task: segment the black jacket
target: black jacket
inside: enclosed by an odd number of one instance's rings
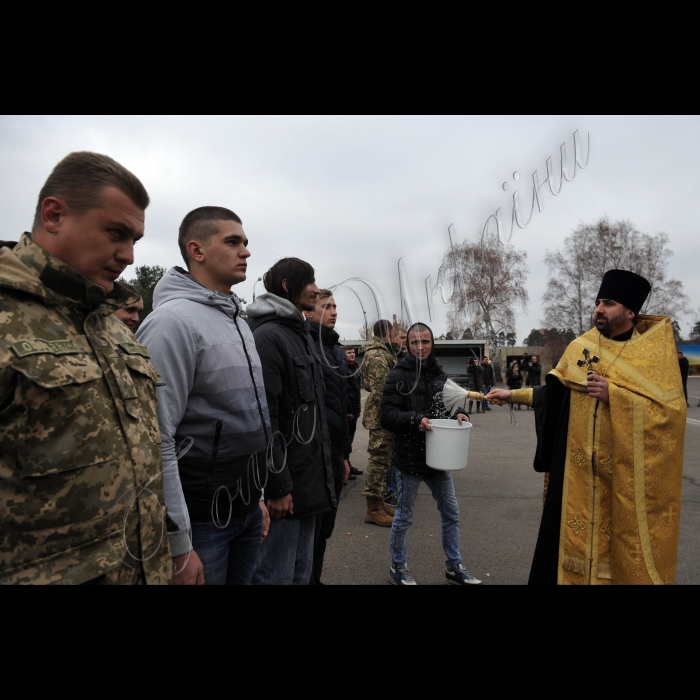
[[[537,363],[531,363],[530,368],[528,373],[528,377],[527,384],[532,387],[541,385],[541,378],[542,366],[538,361]]]
[[[506,383],[510,390],[516,389],[520,389],[522,385],[522,378],[521,369],[516,372],[514,366],[508,368],[506,375]]]
[[[275,295],[267,293],[258,296],[256,302],[247,306],[246,311],[262,366],[265,389],[274,439],[272,452],[273,466],[268,466],[268,479],[264,489],[265,497],[276,499],[291,493],[293,500],[293,517],[312,515],[330,511],[337,506],[335,494],[331,456],[331,447],[325,412],[323,375],[315,355],[307,324],[291,303]],[[282,440],[282,435],[286,443],[286,450]]]
[[[470,376],[470,388],[472,391],[481,392],[484,385],[482,377],[483,377],[483,370],[476,360],[473,364],[468,364],[468,372]]]
[[[356,362],[351,363],[353,364],[348,363],[348,391],[349,409],[348,413],[351,413],[355,416],[359,416],[361,412],[361,392],[362,382],[360,369]]]
[[[408,353],[394,368],[388,376],[385,383],[380,408],[380,421],[383,427],[393,433],[392,462],[400,471],[423,476],[437,473],[425,463],[425,433],[418,429],[423,416],[430,418],[449,418],[446,408],[440,399],[447,376],[440,367],[434,355],[430,355],[426,363],[420,365],[420,375],[416,376],[417,364],[415,358]],[[460,408],[457,413],[467,414]]]
[[[495,383],[495,379],[493,369],[491,365],[482,364],[482,376],[483,386],[493,387]]]
[[[351,451],[347,416],[350,411],[348,397],[347,359],[342,347],[338,342],[339,336],[336,332],[310,321],[309,326],[309,332],[313,342],[313,348],[322,371],[325,386],[324,397],[326,416],[330,437],[332,454],[348,456]],[[319,344],[319,329],[321,333],[321,339]]]

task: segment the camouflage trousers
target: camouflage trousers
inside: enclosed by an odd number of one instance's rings
[[[376,498],[383,497],[386,489],[386,479],[391,463],[392,441],[392,433],[383,429],[371,429],[368,447],[368,462],[365,479],[365,487],[362,494],[366,498]]]

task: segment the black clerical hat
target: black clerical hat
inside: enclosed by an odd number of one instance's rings
[[[596,299],[609,299],[619,303],[638,314],[645,302],[651,289],[651,285],[644,277],[629,271],[618,269],[613,269],[605,273]]]

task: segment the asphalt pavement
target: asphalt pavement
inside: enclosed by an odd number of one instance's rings
[[[531,468],[535,449],[534,412],[523,407],[519,411],[493,405],[492,412],[473,414],[468,467],[452,473],[460,509],[460,538],[463,561],[470,573],[489,585],[500,584],[523,585],[527,582],[542,510],[543,476]],[[343,489],[335,530],[327,549],[322,580],[325,584],[346,585],[387,585],[390,563],[389,544],[390,528],[364,524],[366,503],[362,496],[365,475],[360,475]],[[690,377],[688,383],[690,407],[686,427],[685,455],[677,584],[700,584],[700,387],[700,377]],[[435,502],[426,486],[421,484],[407,543],[409,569],[419,585],[444,584],[444,555],[441,544],[440,521]],[[358,423],[350,462],[366,471],[368,432]]]

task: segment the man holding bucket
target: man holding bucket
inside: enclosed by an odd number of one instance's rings
[[[438,505],[442,524],[442,542],[446,557],[446,583],[457,585],[477,584],[482,583],[469,574],[463,565],[459,545],[459,509],[450,472],[433,469],[426,464],[426,431],[432,431],[431,419],[450,418],[442,398],[447,377],[432,353],[434,341],[432,332],[428,326],[418,323],[411,326],[408,331],[407,354],[388,375],[384,387],[379,416],[382,427],[393,433],[392,463],[396,466],[396,477],[399,497],[392,526],[390,546],[392,561],[390,572],[390,583],[397,585],[417,585],[407,569],[406,537],[413,520],[413,510],[421,481],[426,483]],[[469,420],[468,414],[459,408],[455,416],[459,425]]]

